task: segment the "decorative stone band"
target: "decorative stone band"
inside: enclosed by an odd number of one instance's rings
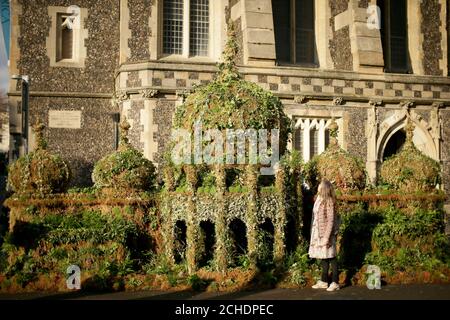
[[[298,97],[296,102],[303,103],[303,99],[311,95],[316,96],[338,97],[371,98],[375,100],[415,99],[422,100],[450,99],[450,82],[447,78],[404,75],[386,76],[384,80],[368,75],[346,72],[327,72],[320,76],[315,72],[302,70],[298,72],[274,69],[261,70],[257,69],[254,73],[252,68],[243,68],[244,79],[258,84],[265,89],[270,90],[280,96]],[[161,65],[156,63],[155,70],[143,70],[123,71],[118,74],[118,80],[121,84],[121,90],[141,90],[147,88],[163,91],[168,90],[173,91],[191,89],[197,85],[205,84],[213,80],[216,69],[210,66],[192,66],[180,65],[170,66],[170,68],[180,68],[163,70]],[[130,82],[121,80],[135,77],[139,75],[141,87],[130,87]],[[286,75],[282,75],[285,71]]]

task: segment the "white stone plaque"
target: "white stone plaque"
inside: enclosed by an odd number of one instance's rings
[[[77,129],[81,129],[81,119],[82,111],[74,111],[54,110],[49,110],[49,128],[60,128]]]

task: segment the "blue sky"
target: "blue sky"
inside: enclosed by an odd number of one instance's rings
[[[7,54],[9,57],[9,36],[10,32],[9,15],[9,0],[0,0],[0,18],[1,20],[4,37],[4,38]]]

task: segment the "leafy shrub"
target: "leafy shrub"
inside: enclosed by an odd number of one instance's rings
[[[50,154],[46,149],[38,149],[22,157],[9,166],[8,183],[12,190],[18,194],[42,196],[46,194],[64,192],[67,188],[71,175],[68,165],[64,162],[60,156]]]
[[[134,148],[127,145],[126,147],[115,152],[103,158],[95,165],[92,177],[96,188],[109,188],[131,190],[147,190],[153,188],[155,184],[156,175],[155,174],[156,169],[152,162],[144,157],[142,153]]]
[[[441,171],[439,163],[433,159],[425,155],[415,147],[412,138],[412,131],[408,135],[407,139],[401,151],[383,162],[380,172],[381,183],[388,184],[390,187],[410,193],[420,191],[424,191],[428,192],[434,190],[440,181],[440,173]]]

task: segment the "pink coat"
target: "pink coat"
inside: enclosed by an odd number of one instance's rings
[[[315,202],[313,210],[313,218],[311,230],[311,238],[309,252],[310,257],[322,259],[333,258],[336,256],[336,238],[338,227],[337,214],[334,203],[329,202],[325,204],[319,196]],[[330,243],[330,247],[326,246]]]

